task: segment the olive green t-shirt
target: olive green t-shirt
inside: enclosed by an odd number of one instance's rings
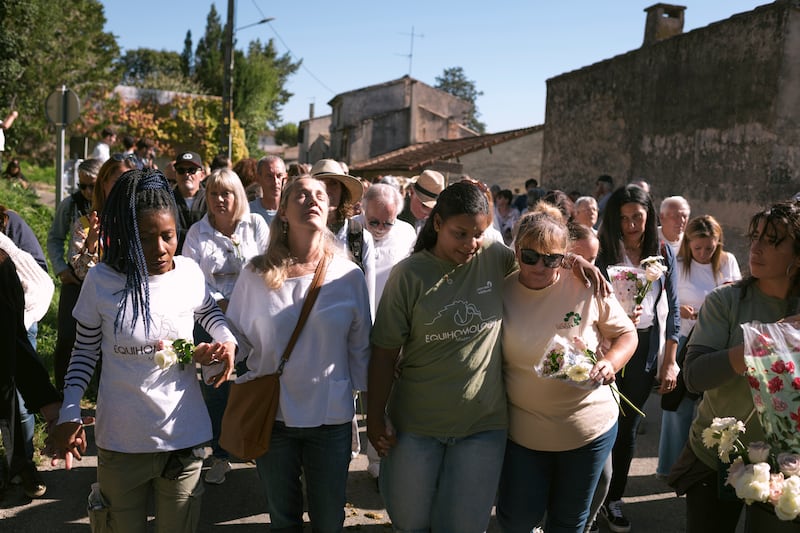
[[[387,349],[402,349],[399,372],[388,402],[389,416],[397,429],[422,435],[444,438],[465,436],[479,432],[507,428],[507,409],[502,377],[502,363],[499,339],[502,311],[503,278],[515,270],[515,254],[501,243],[485,243],[469,263],[457,264],[440,259],[427,250],[415,253],[398,264],[391,273],[381,298],[372,332],[372,344]]]
[[[707,296],[700,311],[700,315],[689,341],[689,351],[693,345],[707,347],[717,351],[743,344],[743,335],[740,325],[755,320],[765,323],[775,323],[786,315],[786,300],[768,296],[752,284],[745,290],[736,285],[728,285],[717,288]],[[705,448],[702,439],[702,431],[709,427],[714,417],[733,417],[744,422],[750,417],[746,425],[746,431],[740,438],[745,445],[754,441],[765,441],[765,436],[757,416],[753,411],[754,407],[751,391],[747,378],[743,376],[735,376],[720,386],[705,391],[690,431],[689,444],[696,456],[706,465],[716,470],[718,463],[717,449]],[[696,371],[703,372],[720,371],[710,357],[704,361],[704,356],[699,356],[692,364]]]

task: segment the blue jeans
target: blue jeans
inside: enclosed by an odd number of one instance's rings
[[[303,501],[301,473],[305,475],[308,504],[308,510],[313,532],[318,533],[342,532],[346,499],[346,485],[351,454],[351,422],[335,425],[326,425],[310,428],[288,427],[282,422],[276,420],[271,438],[269,452],[256,459],[257,470],[267,497],[271,524],[270,529],[273,533],[284,532],[303,533]]]
[[[485,531],[488,525],[500,475],[507,434],[506,430],[494,430],[476,433],[462,438],[437,438],[405,432],[397,432],[397,443],[381,463],[379,486],[389,515],[397,532],[471,533]]]
[[[546,514],[544,529],[548,533],[583,533],[598,480],[617,436],[617,424],[611,429],[591,442],[577,449],[557,452],[537,451],[519,445],[509,440],[507,445],[498,495],[497,516],[501,530],[505,533],[528,533],[542,521]]]
[[[20,392],[17,389],[17,424],[14,431],[15,435],[12,454],[12,470],[18,470],[22,468],[33,461],[34,451],[33,439],[35,430],[35,419],[34,415],[30,413]],[[27,336],[30,343],[34,350],[36,350],[38,329],[38,323],[35,321],[27,331]]]
[[[671,468],[682,452],[687,442],[690,429],[695,413],[698,400],[684,396],[676,411],[663,411],[661,431],[659,439],[658,462],[656,473],[661,476],[669,475]],[[680,336],[677,351],[680,352],[687,340],[687,336]]]
[[[688,440],[689,433],[698,401],[684,396],[676,411],[663,411],[661,431],[659,440],[658,463],[656,471],[658,475],[665,476],[669,475],[671,468],[682,452]]]

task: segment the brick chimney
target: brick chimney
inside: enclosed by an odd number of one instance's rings
[[[683,32],[685,6],[657,3],[643,10],[647,13],[643,46],[651,45],[659,41],[679,35]]]

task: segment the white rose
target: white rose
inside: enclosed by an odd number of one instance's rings
[[[648,263],[645,268],[645,278],[650,282],[654,282],[662,277],[667,270],[667,268],[659,262],[652,263]]]
[[[747,450],[749,461],[752,463],[767,462],[769,458],[770,448],[767,444],[761,441],[756,441],[749,444]]]
[[[177,362],[177,355],[172,347],[172,343],[169,341],[164,341],[164,345],[162,349],[157,351],[154,356],[154,361],[163,371]]]
[[[790,476],[784,480],[781,495],[775,504],[775,513],[778,518],[782,520],[794,520],[800,513],[800,477],[796,476]]]
[[[778,469],[787,477],[800,475],[800,455],[792,453],[780,453],[777,457]]]
[[[770,491],[770,468],[767,463],[747,464],[742,473],[734,479],[734,486],[737,497],[746,501],[748,505],[754,501],[765,502],[769,499]]]

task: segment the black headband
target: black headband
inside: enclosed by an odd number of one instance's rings
[[[418,182],[415,182],[414,185],[415,190],[416,190],[423,194],[432,198],[433,199],[437,199],[439,195],[438,193],[434,193],[430,191],[427,190],[418,184]]]

